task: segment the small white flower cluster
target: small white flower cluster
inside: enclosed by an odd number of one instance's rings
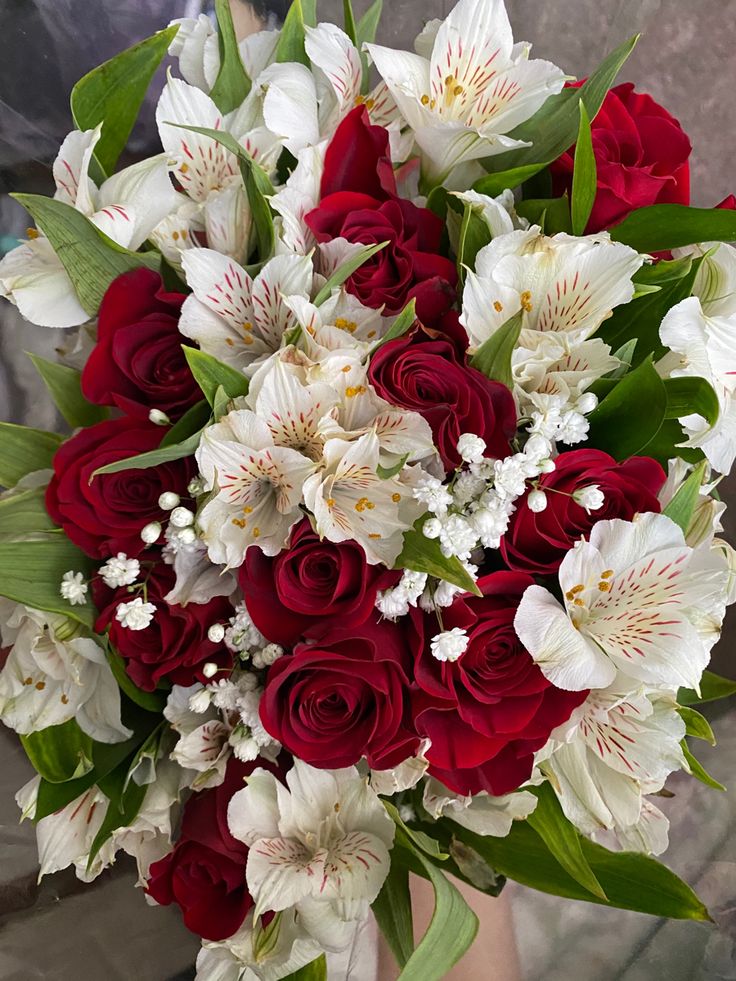
[[[277,644],[268,642],[254,624],[244,603],[240,603],[236,608],[234,616],[230,619],[228,627],[224,629],[222,638],[230,651],[236,654],[243,660],[250,659],[252,666],[257,669],[263,669],[271,665],[284,653],[283,648]],[[222,625],[215,625],[211,630]],[[220,631],[216,630],[219,638]]]
[[[466,631],[458,626],[450,630],[441,632],[431,639],[431,653],[438,661],[456,662],[468,647],[468,639]]]
[[[84,604],[86,600],[89,585],[85,582],[83,573],[70,570],[63,575],[60,585],[60,594],[71,606]]]
[[[570,402],[564,395],[535,392],[527,395],[534,407],[530,413],[531,423],[528,429],[531,434],[538,434],[551,442],[561,442],[571,446],[587,439],[589,423],[586,417],[597,407],[598,399],[592,392],[583,392],[575,402]]]
[[[189,701],[191,710],[200,714],[206,712],[211,705],[220,710],[229,721],[231,728],[228,740],[235,756],[243,762],[253,761],[259,756],[265,755],[274,759],[280,750],[280,744],[271,737],[262,726],[259,713],[259,705],[263,690],[259,687],[257,675],[249,671],[237,671],[227,679],[221,679],[196,692]]]
[[[115,556],[110,558],[99,568],[99,573],[104,582],[108,587],[113,589],[131,585],[135,582],[140,573],[140,564],[137,559],[128,557],[124,552],[120,552]]]
[[[156,612],[156,606],[139,596],[128,602],[118,604],[116,611],[116,620],[125,628],[136,631],[146,629],[152,621]]]

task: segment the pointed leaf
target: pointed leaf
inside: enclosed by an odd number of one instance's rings
[[[710,671],[705,670],[701,679],[699,696],[695,691],[688,689],[680,689],[677,700],[680,705],[690,705],[713,701],[736,695],[736,681],[722,677]]]
[[[696,413],[704,417],[711,426],[717,422],[720,412],[720,407],[718,398],[712,386],[705,379],[698,377],[676,377],[665,379],[664,384],[667,395],[667,406],[666,419],[677,419],[692,413]]]
[[[684,482],[670,501],[663,510],[664,514],[676,523],[686,535],[699,498],[705,472],[705,461],[697,466]]]
[[[140,810],[148,788],[128,779],[128,774],[134,758],[128,757],[108,775],[98,781],[99,788],[110,800],[102,823],[90,847],[87,865],[87,871],[91,868],[94,860],[102,847],[117,829],[130,826]]]
[[[61,435],[10,423],[0,422],[0,485],[9,488],[14,487],[21,478],[34,471],[52,468],[53,458],[63,439]]]
[[[691,776],[713,789],[722,791],[726,791],[726,787],[712,777],[694,756],[687,745],[686,740],[682,740],[681,747],[690,771]]]
[[[583,235],[591,214],[597,191],[597,170],[592,141],[590,120],[582,98],[579,102],[580,120],[574,158],[571,204],[572,229],[573,235]]]
[[[183,346],[183,350],[188,364],[198,384],[210,405],[214,405],[217,390],[221,386],[230,398],[247,395],[248,391],[248,380],[244,374],[214,357],[199,349]]]
[[[29,357],[50,393],[59,412],[72,428],[89,426],[108,418],[109,410],[102,406],[95,405],[87,401],[81,391],[81,374],[77,369],[55,362],[47,360],[29,352]]]
[[[590,415],[589,444],[610,453],[619,461],[645,452],[647,446],[658,434],[666,417],[667,403],[667,394],[664,384],[652,365],[651,360],[647,359],[640,366],[623,377]]]
[[[144,692],[135,685],[125,669],[125,661],[108,643],[106,651],[107,659],[118,686],[133,702],[148,712],[161,714],[166,703],[166,694],[160,691]]]
[[[470,360],[470,364],[489,378],[500,382],[508,388],[513,390],[512,361],[513,352],[519,338],[522,326],[523,312],[521,310],[502,325],[494,333],[475,353]]]
[[[386,333],[375,345],[371,351],[371,356],[383,345],[404,335],[413,327],[417,320],[416,315],[416,299],[412,298],[407,305],[396,318],[391,326]]]
[[[390,870],[379,895],[371,907],[383,936],[387,942],[400,968],[406,965],[414,950],[412,906],[409,885],[409,870],[400,860],[400,852],[394,848]]]
[[[327,969],[326,956],[323,954],[315,960],[283,979],[283,981],[327,981]]]
[[[274,60],[279,63],[290,62],[297,62],[309,67],[310,63],[305,48],[305,26],[304,13],[301,0],[292,0],[282,28],[277,46]]]
[[[465,280],[466,269],[474,269],[476,257],[479,251],[491,242],[491,234],[488,225],[470,203],[466,203],[464,210],[460,232],[457,254],[457,262],[458,274],[462,284]]]
[[[82,777],[92,769],[92,739],[83,732],[75,720],[72,719],[63,724],[42,729],[20,737],[25,752],[37,773],[47,782],[57,784]]]
[[[685,723],[686,727],[686,735],[707,741],[712,747],[717,743],[711,727],[707,719],[701,714],[693,708],[684,706],[678,707],[678,713]]]
[[[0,542],[0,595],[33,608],[66,616],[91,628],[97,615],[90,601],[73,606],[61,597],[59,590],[63,574],[70,570],[83,572],[87,578],[93,573],[93,563],[63,535],[53,535],[43,540],[18,542]]]
[[[161,446],[157,449],[133,456],[129,458],[117,461],[97,469],[91,475],[91,480],[102,474],[114,473],[137,469],[147,469],[165,463],[193,456],[198,448],[201,437],[201,430],[179,443]]]
[[[228,113],[239,107],[245,100],[251,89],[251,81],[246,72],[241,59],[228,0],[215,0],[215,10],[219,32],[220,68],[210,94],[218,109],[223,113]]]
[[[333,290],[339,288],[360,267],[373,256],[387,246],[389,242],[385,241],[381,243],[363,247],[343,262],[329,278],[319,292],[313,302],[315,306],[321,306],[331,295]]]
[[[396,569],[409,569],[427,574],[436,578],[448,581],[475,595],[480,595],[479,588],[457,557],[449,558],[443,555],[439,543],[436,539],[428,539],[422,532],[422,526],[431,515],[426,514],[416,521],[413,528],[405,533],[403,549],[395,564]]]
[[[45,488],[38,488],[14,494],[10,496],[0,500],[0,536],[9,540],[17,540],[30,533],[39,532],[56,532],[60,531],[49,516],[45,506]]]
[[[211,415],[211,410],[208,402],[204,399],[190,408],[165,434],[160,444],[162,448],[179,443],[201,431],[207,424]]]
[[[731,242],[736,240],[736,211],[717,208],[709,209],[695,208],[679,204],[659,204],[635,210],[611,230],[611,238],[628,245],[641,253],[650,253],[669,250],[703,242]]]

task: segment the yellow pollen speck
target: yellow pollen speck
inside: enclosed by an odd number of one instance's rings
[[[436,101],[433,97],[430,102],[430,109],[434,110],[436,106]]]
[[[189,168],[188,164],[184,163],[182,163],[179,169],[181,174],[185,174],[188,172]]]
[[[245,529],[247,525],[247,521],[243,519],[233,518],[232,520],[232,524],[237,527],[241,529]]]
[[[352,334],[357,330],[358,324],[345,318],[340,317],[335,319],[335,327],[341,330],[346,331]]]
[[[583,584],[576,584],[570,591],[573,596],[574,596],[583,591],[584,591],[585,587]]]
[[[365,105],[368,111],[370,111],[374,108],[375,104],[375,100],[374,99],[369,97],[365,101]]]
[[[253,508],[248,506],[244,506],[242,510],[244,514],[250,514],[253,512]]]
[[[354,506],[356,511],[361,513],[366,510],[373,510],[375,506],[373,502],[371,502],[369,498],[363,497],[358,500]]]
[[[251,345],[253,342],[253,338],[250,334],[246,333],[245,333],[243,337],[243,342],[247,345]]]
[[[233,347],[235,343],[233,339],[229,337],[225,339],[226,344],[231,347]]]
[[[27,227],[26,232],[27,238],[30,240],[34,240],[38,238],[40,233],[37,229],[32,227]]]
[[[335,802],[334,807],[334,811],[335,813],[339,813],[341,806],[339,802]]]
[[[448,87],[452,86],[455,84],[455,80],[454,76],[451,74],[445,78],[445,85]]]
[[[253,529],[253,537],[257,539],[258,538],[259,538],[261,533],[259,527],[258,529],[257,527]]]
[[[371,339],[376,335],[376,331],[374,330],[370,330],[367,335],[367,339]]]
[[[182,239],[186,239],[188,235],[188,231],[186,229],[182,229],[181,234]]]
[[[242,325],[242,329],[244,332],[248,332],[253,330],[253,324],[249,321],[245,321]]]
[[[495,300],[493,304],[494,309],[499,313],[503,311],[503,305],[499,300]]]
[[[614,570],[609,569],[602,572],[600,577],[604,580],[607,579],[611,578],[614,574]]]
[[[23,684],[27,686],[31,685],[33,684],[33,680],[31,676],[24,678]]]
[[[420,101],[421,101],[421,105],[428,106],[430,102],[430,98],[428,94],[423,94]]]
[[[39,691],[43,691],[44,690],[46,686],[44,681],[39,681],[35,684],[35,688]]]
[[[177,241],[178,240],[180,236],[178,231],[174,231],[172,234],[172,237],[174,241]]]
[[[453,92],[453,93],[456,97],[462,95],[465,91],[463,86],[459,84],[454,87]]]
[[[68,704],[69,700],[68,696],[64,693],[62,693],[61,698],[62,705],[63,704]]]
[[[348,373],[352,370],[350,365],[346,365],[340,370],[344,373]]]
[[[369,539],[377,540],[381,538],[381,535],[377,533],[371,533],[368,535]]]
[[[354,104],[355,106],[359,106],[365,104],[366,101],[364,96],[362,95],[357,95],[354,100]]]
[[[402,495],[397,492],[392,495],[392,500],[395,504],[401,501],[401,496]]]
[[[585,606],[584,600],[577,598],[574,601],[574,605],[581,607]]]
[[[598,585],[598,590],[604,593],[609,592],[611,587],[609,582],[601,581]]]
[[[574,599],[574,595],[571,591],[567,591],[565,595],[568,601],[572,601]]]
[[[360,385],[356,386],[348,386],[345,391],[346,398],[352,398],[359,395],[364,394],[367,390],[364,385]]]
[[[327,506],[331,508],[334,507],[336,502],[334,498],[328,498],[326,501]]]
[[[529,312],[532,310],[531,295],[532,297],[531,291],[526,290],[521,293],[520,300],[523,311]]]

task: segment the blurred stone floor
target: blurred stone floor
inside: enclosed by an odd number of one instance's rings
[[[673,825],[667,863],[695,887],[711,910],[716,925],[672,922],[544,896],[510,885],[523,981],[736,981],[736,709],[723,706],[711,712],[718,748],[698,747],[704,766],[722,783],[734,785],[732,795],[719,794],[682,775],[670,784],[676,796],[663,804]],[[583,76],[624,38],[641,31],[643,36],[621,75],[659,100],[679,119],[693,141],[693,204],[711,206],[736,189],[736,171],[732,163],[736,138],[736,0],[506,0],[517,39],[533,41],[535,55],[551,59],[571,74]],[[189,978],[197,946],[170,909],[148,909],[127,865],[121,863],[88,888],[64,872],[36,886],[37,865],[31,827],[18,825],[13,795],[31,773],[13,736],[2,729],[0,780],[0,981],[163,981]],[[21,234],[26,224],[22,211],[4,195],[11,189],[44,191],[48,185],[47,153],[70,128],[63,91],[66,84],[118,49],[191,10],[192,0],[95,0],[96,28],[79,33],[88,0],[0,0],[0,245]],[[55,412],[23,351],[51,356],[61,333],[26,325],[0,300],[0,418],[49,429],[58,424]],[[380,41],[408,47],[424,20],[447,13],[452,0],[386,0]],[[722,673],[736,677],[736,621],[731,618],[713,664]],[[341,20],[341,0],[319,0],[321,19]],[[731,480],[725,495],[736,505],[736,483]],[[736,517],[727,521],[730,540],[736,540]],[[368,0],[353,0],[360,13]]]

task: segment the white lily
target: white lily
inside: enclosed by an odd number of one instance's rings
[[[284,333],[296,326],[297,320],[284,298],[294,295],[309,297],[314,276],[310,257],[290,254],[276,256],[268,262],[254,279],[235,261],[211,249],[195,248],[182,254],[182,263],[188,284],[194,293],[183,304],[179,327],[181,334],[196,341],[204,351],[241,370],[249,372],[254,364],[277,350],[281,346]]]
[[[78,627],[64,616],[39,611],[4,600],[0,601],[2,644],[12,647],[0,675],[0,719],[22,736],[75,718],[83,731],[97,741],[108,743],[122,742],[133,734],[123,725],[120,716],[120,692],[102,648],[91,638],[81,636]]]
[[[657,688],[675,689],[680,686],[697,689],[712,647],[718,638],[728,596],[729,574],[723,557],[709,548],[692,549],[686,544],[681,529],[670,519],[662,514],[645,513],[630,522],[617,519],[599,521],[591,531],[589,541],[580,541],[565,557],[558,573],[564,606],[545,588],[533,584],[525,591],[514,619],[518,636],[549,681],[565,690],[609,687],[620,675]]]
[[[92,130],[70,132],[63,142],[53,168],[56,185],[56,199],[76,208],[118,245],[135,251],[164,219],[178,207],[180,197],[171,185],[167,156],[162,154],[133,165],[107,179],[98,189],[88,174],[94,149],[100,137],[101,127]],[[13,302],[26,319],[40,326],[57,327],[78,326],[91,318],[79,301],[70,278],[48,239],[33,230],[28,240],[7,254],[0,262],[0,294]]]
[[[520,347],[536,348],[538,332],[564,333],[570,344],[578,343],[590,337],[618,305],[629,302],[634,294],[633,275],[643,263],[643,257],[627,246],[611,241],[607,232],[578,238],[562,233],[549,237],[542,234],[537,225],[525,230],[517,230],[497,237],[477,254],[475,271],[468,273],[464,290],[461,322],[466,329],[473,348],[479,347],[516,313],[524,311]]]
[[[303,516],[299,507],[305,482],[315,469],[315,464],[307,457],[293,449],[276,445],[267,424],[248,410],[235,410],[204,431],[197,454],[197,461],[208,491],[215,492],[198,517],[212,561],[230,567],[242,564],[247,546],[257,544],[267,555],[277,554],[285,545],[292,526]]]
[[[354,442],[339,438],[328,439],[324,448],[325,472],[311,474],[304,484],[304,502],[314,516],[316,527],[320,535],[335,543],[353,539],[363,547],[369,564],[383,563],[391,568],[403,548],[403,535],[420,515],[421,509],[404,483],[396,476],[384,479],[378,475],[380,444],[377,434],[371,430]]]
[[[524,819],[536,808],[537,798],[527,791],[519,791],[499,797],[494,797],[484,792],[474,796],[465,796],[457,794],[447,788],[434,778],[429,778],[425,784],[423,802],[425,809],[436,819],[444,817],[480,835],[499,837],[504,837],[509,834],[514,820]]]
[[[441,178],[462,162],[492,155],[527,144],[508,135],[515,127],[533,115],[551,95],[560,92],[565,82],[565,74],[553,64],[540,60],[528,60],[530,45],[515,44],[503,0],[461,0],[442,24],[434,21],[417,41],[420,54],[398,51],[372,44],[366,46],[379,72],[414,133],[432,175]]]
[[[673,306],[665,316],[660,327],[660,339],[672,351],[657,364],[659,372],[672,377],[693,376],[703,377],[712,384],[718,398],[720,411],[719,417],[712,428],[699,414],[689,414],[679,420],[689,439],[685,445],[700,447],[713,467],[721,473],[728,473],[736,457],[736,310],[726,315],[707,314],[699,297],[690,297]],[[727,302],[725,298],[719,303],[716,299],[705,302],[708,309],[717,309]]]
[[[378,894],[389,871],[389,851],[393,843],[394,825],[377,796],[354,767],[341,770],[318,770],[296,759],[286,778],[286,787],[269,772],[257,769],[248,780],[248,786],[234,795],[228,807],[228,823],[231,833],[249,846],[246,875],[249,890],[256,902],[255,916],[267,910],[283,911],[295,908],[300,925],[327,949],[340,949],[352,934],[352,924],[362,916]]]
[[[625,692],[614,689],[592,692],[585,703],[577,709],[569,721],[553,732],[549,742],[538,755],[537,764],[550,781],[569,820],[586,835],[605,829],[616,832],[624,846],[658,854],[666,849],[668,823],[661,813],[644,799],[644,795],[660,791],[670,773],[686,767],[681,743],[685,735],[685,724],[677,712],[674,697],[641,691]]]

